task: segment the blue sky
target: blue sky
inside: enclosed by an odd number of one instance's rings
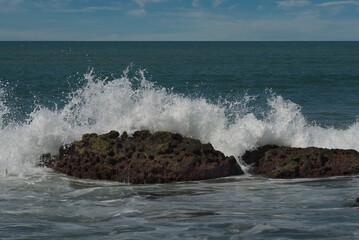
[[[359,40],[359,0],[257,0],[113,0],[0,0],[0,40],[86,40],[91,41],[124,40],[145,41],[149,40],[190,41],[216,41],[221,40],[225,41],[300,40]]]

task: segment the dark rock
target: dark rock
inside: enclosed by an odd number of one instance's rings
[[[38,167],[44,167],[52,164],[53,157],[52,159],[51,154],[47,153],[48,154],[44,154],[40,156],[40,159],[38,163],[37,164]]]
[[[313,147],[305,148],[277,147],[279,146],[264,146],[254,151],[246,152],[242,159],[246,163],[252,165],[252,172],[255,174],[259,174],[274,178],[294,178],[317,177],[340,176],[342,175],[359,174],[359,153],[354,150],[326,149]]]
[[[258,148],[258,149],[251,151],[246,151],[244,155],[242,156],[242,160],[248,165],[250,165],[255,168],[259,166],[259,160],[264,156],[267,151],[278,148],[280,146],[272,145],[267,145],[263,146]]]
[[[200,141],[188,138],[184,138],[178,134],[173,134],[169,132],[157,132],[153,134],[146,130],[135,132],[131,138],[125,131],[119,138],[119,132],[113,131],[103,135],[91,134],[84,134],[81,141],[76,141],[69,145],[61,147],[59,151],[59,155],[51,158],[50,160],[48,155],[43,162],[44,165],[62,173],[81,178],[110,180],[122,182],[139,184],[146,183],[165,183],[179,181],[201,180],[243,174],[243,172],[233,156],[229,157],[225,157],[221,152],[214,150],[211,144],[201,144]]]
[[[359,207],[359,198],[356,198],[356,203],[352,206],[355,207]]]

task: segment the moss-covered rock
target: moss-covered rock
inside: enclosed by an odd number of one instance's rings
[[[47,154],[42,157],[43,166],[44,165],[62,173],[81,178],[110,180],[122,182],[139,184],[146,183],[165,183],[179,181],[201,180],[243,174],[243,172],[233,156],[229,157],[225,157],[221,152],[214,150],[211,144],[203,144],[198,140],[187,138],[183,138],[181,135],[168,132],[157,132],[152,134],[148,131],[144,130],[135,132],[131,138],[125,131],[121,136],[115,130],[103,135],[91,134],[84,134],[81,141],[75,141],[70,145],[61,147],[58,156],[51,157]]]
[[[359,153],[354,150],[327,149],[311,147],[307,148],[300,148],[282,147],[267,145],[253,151],[247,151],[242,158],[244,162],[252,166],[252,172],[274,178],[320,177],[333,176],[337,176],[355,174],[359,174]]]

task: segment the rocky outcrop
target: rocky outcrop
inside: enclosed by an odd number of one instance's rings
[[[271,145],[267,145],[253,151],[247,151],[242,158],[244,162],[252,166],[252,171],[254,174],[258,174],[273,178],[294,178],[317,177],[338,176],[342,175],[359,174],[359,153],[354,150],[327,149],[311,147],[307,148],[302,148],[280,147]]]
[[[157,132],[152,134],[148,131],[136,131],[131,138],[125,131],[120,137],[117,131],[112,131],[104,135],[88,134],[83,135],[82,140],[73,142],[71,145],[61,147],[58,156],[52,157],[48,155],[43,155],[42,160],[42,164],[55,170],[69,175],[81,178],[110,180],[122,182],[138,184],[149,183],[165,183],[179,181],[201,180],[243,174],[243,172],[233,156],[229,157],[225,157],[221,152],[214,150],[211,144],[203,144],[198,140],[183,137],[178,134],[174,134],[167,132]]]

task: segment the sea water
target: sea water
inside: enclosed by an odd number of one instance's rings
[[[7,239],[262,239],[359,239],[357,209],[352,207],[358,194],[359,177],[355,176],[313,179],[277,180],[249,175],[204,181],[156,185],[140,185],[76,179],[35,166],[42,153],[57,154],[60,146],[81,138],[82,134],[91,132],[104,133],[113,130],[131,133],[137,130],[170,131],[211,143],[215,149],[236,157],[239,164],[247,170],[240,160],[245,151],[267,144],[301,147],[315,146],[328,148],[359,149],[359,42],[0,42],[0,238]]]

